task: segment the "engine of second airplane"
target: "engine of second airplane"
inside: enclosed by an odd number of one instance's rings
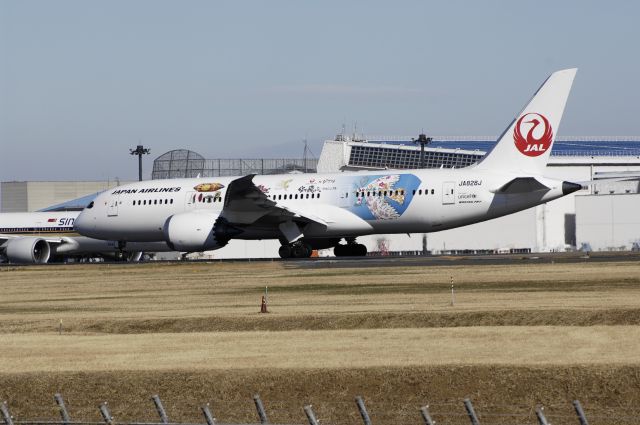
[[[198,252],[210,250],[215,250],[224,247],[232,237],[241,232],[236,228],[228,224],[226,220],[218,215],[220,213],[209,211],[193,211],[175,214],[167,219],[164,226],[164,238],[169,247],[177,251],[186,252]]]
[[[9,261],[15,263],[39,263],[37,264],[47,263],[51,254],[51,248],[48,242],[44,239],[37,237],[32,237],[22,237],[14,239],[8,239],[6,247],[6,256]]]

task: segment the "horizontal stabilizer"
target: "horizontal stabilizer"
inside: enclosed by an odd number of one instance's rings
[[[536,179],[532,177],[519,177],[510,181],[494,192],[498,193],[513,194],[527,193],[539,191],[547,191],[551,189],[549,187],[541,183]]]

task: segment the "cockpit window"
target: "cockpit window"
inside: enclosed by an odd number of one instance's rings
[[[89,209],[93,208],[94,204],[94,201],[92,201],[85,207],[88,209]]]

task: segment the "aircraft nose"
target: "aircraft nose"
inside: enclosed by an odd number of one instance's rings
[[[85,208],[77,217],[74,222],[74,230],[80,234],[86,236],[90,236],[91,230],[95,227],[95,222],[92,211],[91,212]]]
[[[82,234],[85,227],[86,218],[85,213],[84,211],[78,215],[74,221],[74,230],[79,233]]]

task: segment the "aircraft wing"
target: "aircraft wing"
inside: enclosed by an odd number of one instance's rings
[[[290,220],[309,223],[315,223],[326,226],[325,220],[311,212],[284,206],[271,199],[256,186],[252,181],[256,174],[250,174],[231,182],[228,187],[221,216],[228,220],[231,224],[242,224],[246,225],[251,224],[263,217],[268,216],[273,216],[280,217],[282,222]]]

